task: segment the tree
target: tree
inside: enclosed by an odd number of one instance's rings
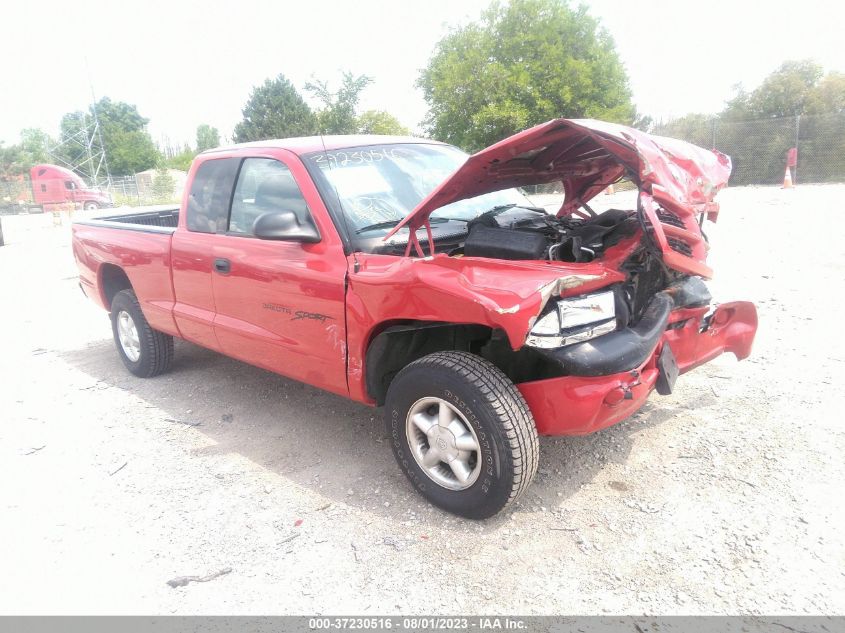
[[[173,156],[165,161],[165,166],[183,171],[188,171],[192,162],[196,155],[196,152],[186,145],[183,151]]]
[[[822,77],[822,66],[811,60],[785,61],[776,71],[766,77],[758,88],[749,93],[739,88],[735,97],[729,102],[723,114],[727,118],[737,119],[742,118],[775,118],[799,115],[805,112],[805,107],[811,94]]]
[[[714,116],[705,114],[693,113],[679,118],[657,124],[652,131],[656,135],[682,139],[702,147],[713,147],[713,134]]]
[[[82,163],[86,156],[83,144],[88,130],[93,130],[94,112],[99,122],[101,135],[109,169],[112,175],[129,175],[154,167],[160,160],[160,154],[146,129],[149,120],[140,115],[135,105],[122,102],[113,102],[107,96],[94,103],[87,112],[79,111],[65,114],[60,122],[61,137],[65,159],[74,164]],[[74,137],[80,142],[73,142]]]
[[[219,132],[216,127],[213,127],[207,124],[202,124],[197,127],[196,135],[197,143],[197,154],[210,149],[218,147],[221,145]]]
[[[111,129],[103,138],[109,168],[112,175],[131,175],[154,167],[161,160],[161,156],[146,130],[133,130]]]
[[[38,128],[25,128],[20,132],[21,140],[20,145],[22,152],[25,156],[25,160],[31,165],[42,163],[49,162],[49,148],[56,143],[47,133]]]
[[[0,180],[10,180],[17,176],[24,174],[35,164],[49,162],[48,147],[55,142],[43,130],[36,128],[24,128],[20,134],[21,139],[20,143],[4,147],[0,144]]]
[[[354,134],[360,131],[356,112],[361,92],[372,82],[372,78],[365,75],[356,76],[346,70],[343,74],[340,89],[334,93],[329,90],[327,82],[314,79],[305,84],[305,89],[321,102],[322,108],[317,113],[317,120],[320,132],[324,134]]]
[[[805,101],[805,113],[812,115],[845,113],[845,74],[838,72],[828,72],[812,90]]]
[[[284,75],[280,74],[274,79],[267,79],[263,85],[254,88],[243,110],[243,120],[235,126],[234,137],[236,142],[244,142],[287,137],[311,135],[317,132],[317,123],[313,112],[293,85]]]
[[[797,145],[799,150],[800,172],[805,182],[836,181],[845,176],[845,139],[841,131],[845,128],[845,74],[834,72],[823,75],[823,67],[811,60],[794,60],[785,62],[765,78],[759,86],[749,92],[740,85],[734,87],[735,94],[719,115],[691,114],[658,126],[655,131],[660,134],[683,139],[705,147],[714,146],[731,156],[733,165],[732,184],[779,183],[783,177],[786,151]]]
[[[396,117],[385,111],[367,110],[357,117],[357,132],[363,134],[400,135],[407,135],[411,132],[401,124]]]
[[[26,171],[22,157],[21,145],[4,146],[0,140],[0,181],[9,181]]]
[[[425,125],[433,137],[474,151],[518,131],[556,117],[591,117],[630,124],[635,118],[627,76],[611,37],[583,5],[574,10],[563,0],[513,0],[507,4],[495,2],[483,13],[480,21],[452,31],[439,41],[427,66],[422,70],[418,83],[430,108]]]
[[[155,203],[166,203],[172,201],[174,193],[175,181],[165,166],[160,166],[156,171],[155,175],[152,182],[152,195]]]

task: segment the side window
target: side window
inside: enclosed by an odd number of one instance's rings
[[[188,230],[196,232],[210,233],[225,232],[228,217],[231,195],[240,162],[239,158],[209,159],[200,165],[195,174],[189,195],[186,213],[186,222]]]
[[[69,190],[74,190],[75,188],[75,183],[72,181],[65,181],[65,188]]]
[[[248,158],[243,162],[235,189],[228,229],[230,233],[252,235],[254,221],[261,215],[268,212],[291,211],[295,213],[300,223],[311,223],[309,210],[303,196],[288,167],[278,160],[263,158]]]

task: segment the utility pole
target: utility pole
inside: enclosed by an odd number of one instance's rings
[[[798,154],[799,133],[800,125],[800,114],[795,114],[795,139],[794,146],[796,149],[796,158],[794,170],[793,184],[797,186],[797,176]]]

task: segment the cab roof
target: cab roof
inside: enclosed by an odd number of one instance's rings
[[[327,135],[325,136],[295,137],[283,139],[276,139],[236,144],[208,150],[204,154],[252,148],[279,149],[284,149],[300,155],[321,151],[333,151],[356,147],[390,144],[432,144],[443,145],[443,143],[429,139],[407,136],[371,135]]]

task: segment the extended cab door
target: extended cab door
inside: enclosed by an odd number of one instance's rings
[[[345,286],[347,267],[342,244],[317,191],[299,158],[284,150],[269,150],[266,155],[244,155],[235,184],[226,233],[216,234],[210,256],[218,265],[212,281],[216,311],[214,331],[223,353],[302,381],[341,394],[347,395],[346,368]],[[301,222],[313,222],[322,238],[316,243],[262,240],[252,234],[252,225],[259,215],[282,211],[293,211]]]
[[[194,171],[190,189],[185,199],[178,229],[174,232],[172,240],[172,270],[175,299],[174,317],[183,338],[212,349],[219,350],[220,346],[214,332],[214,320],[216,312],[212,283],[214,264],[213,250],[218,238],[218,231],[225,231],[228,220],[229,206],[235,181],[241,161],[238,157],[204,159]]]

